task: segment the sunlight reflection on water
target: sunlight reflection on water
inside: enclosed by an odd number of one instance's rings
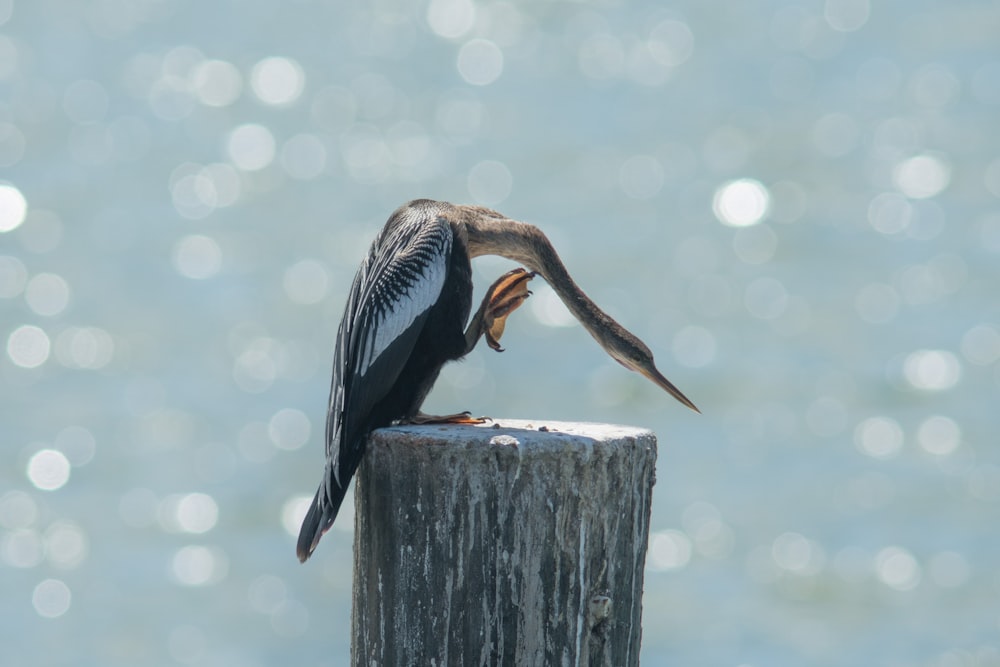
[[[5,574],[3,641],[13,662],[61,664],[344,662],[349,646],[351,504],[307,567],[295,563],[293,541],[319,475],[333,336],[358,259],[390,211],[420,196],[487,205],[542,226],[583,288],[648,342],[664,370],[706,413],[689,416],[602,354],[543,283],[509,326],[502,358],[483,348],[443,372],[427,410],[635,423],[656,429],[662,441],[645,590],[644,664],[992,664],[999,652],[996,565],[1000,470],[989,401],[1000,385],[1000,321],[995,306],[1000,249],[1000,140],[993,128],[1000,95],[995,6],[973,4],[892,6],[858,0],[773,5],[539,4],[453,0],[327,8],[316,2],[197,5],[166,1],[75,3],[0,2],[0,306],[0,362],[9,450],[0,500],[0,568]],[[484,258],[474,269],[479,290],[509,266]],[[61,645],[43,640],[58,625]]]

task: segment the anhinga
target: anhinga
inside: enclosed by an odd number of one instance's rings
[[[444,364],[467,355],[484,334],[491,347],[498,350],[506,317],[528,297],[527,283],[536,273],[547,281],[576,318],[614,359],[629,369],[643,374],[686,406],[697,411],[697,407],[657,370],[649,348],[595,305],[572,280],[546,236],[533,225],[511,220],[490,209],[417,199],[398,208],[375,239],[352,284],[337,336],[326,430],[326,464],[323,479],[302,524],[296,554],[304,563],[335,519],[351,479],[362,458],[368,432],[395,422],[476,422],[465,414],[431,418],[418,412]],[[463,332],[472,304],[471,258],[489,254],[503,256],[529,268],[510,271],[491,286],[468,327]]]

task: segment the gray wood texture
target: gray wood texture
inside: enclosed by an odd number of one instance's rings
[[[619,667],[639,664],[641,600],[657,442],[649,430],[609,425],[500,419],[486,426],[427,425],[391,427],[373,432],[356,479],[355,499],[354,588],[352,663],[356,665],[595,665]]]

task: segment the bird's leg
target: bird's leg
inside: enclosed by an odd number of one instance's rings
[[[488,421],[492,421],[487,417],[471,418],[471,413],[465,412],[442,416],[434,415],[430,415],[420,412],[416,415],[401,421],[403,423],[419,425],[432,424],[482,424]]]
[[[496,351],[504,351],[499,342],[504,331],[506,318],[524,302],[531,293],[527,288],[527,284],[537,273],[518,268],[507,272],[494,282],[487,291],[482,303],[474,316],[466,332],[467,351],[471,351],[481,335],[485,335],[488,345]]]
[[[507,272],[491,285],[465,333],[467,352],[472,350],[480,337],[484,334],[491,349],[502,351],[499,340],[503,333],[507,316],[519,307],[531,293],[527,288],[527,284],[536,274],[525,269],[519,268]],[[482,424],[491,420],[487,417],[471,417],[469,411],[455,414],[439,416],[420,413],[400,421],[409,424]]]

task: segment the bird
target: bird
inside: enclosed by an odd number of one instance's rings
[[[336,338],[325,434],[326,458],[323,478],[303,520],[296,548],[299,561],[306,562],[335,520],[351,480],[363,456],[369,431],[396,423],[483,423],[486,418],[473,418],[467,413],[439,416],[425,415],[419,410],[445,364],[466,356],[484,336],[490,348],[499,351],[506,320],[529,296],[528,283],[538,275],[548,283],[570,311],[611,357],[628,369],[640,373],[690,409],[701,411],[656,368],[650,348],[598,307],[575,283],[546,235],[535,225],[517,221],[485,207],[416,199],[395,210],[375,238],[352,283]],[[471,258],[496,254],[523,265],[502,275],[488,289],[471,321],[472,291]]]

